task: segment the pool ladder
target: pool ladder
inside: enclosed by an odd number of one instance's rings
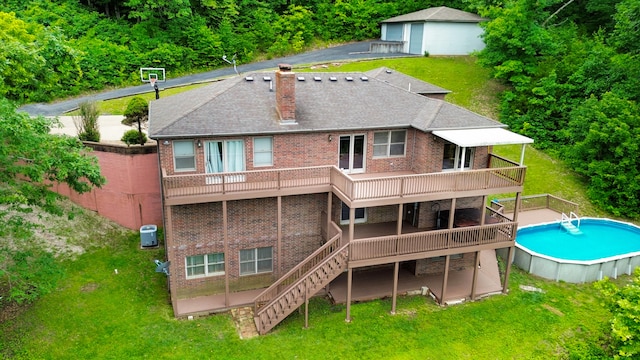
[[[579,235],[583,233],[579,230],[580,224],[580,218],[574,212],[570,212],[569,216],[568,214],[562,213],[562,217],[560,225],[569,233],[573,235]],[[575,225],[571,222],[575,219],[577,221],[576,225]]]

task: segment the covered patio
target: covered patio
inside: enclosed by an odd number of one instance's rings
[[[397,293],[401,295],[419,294],[433,296],[436,301],[444,303],[452,303],[471,298],[478,298],[502,292],[501,279],[494,250],[485,250],[480,252],[480,264],[478,271],[475,293],[473,295],[473,269],[467,269],[458,271],[450,270],[444,300],[442,296],[443,274],[417,276],[404,267],[400,267],[398,275]],[[360,302],[393,296],[394,267],[391,265],[383,267],[354,271],[353,275],[352,302]],[[347,274],[344,273],[331,283],[328,294],[335,303],[342,304],[347,303]]]

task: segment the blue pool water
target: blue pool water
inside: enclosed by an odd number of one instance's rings
[[[576,235],[569,234],[559,223],[552,223],[527,227],[518,230],[516,243],[536,253],[564,260],[588,261],[618,256],[636,252],[640,252],[640,228],[631,224],[605,219],[582,218],[579,227],[582,234]],[[574,219],[573,224],[577,224]]]

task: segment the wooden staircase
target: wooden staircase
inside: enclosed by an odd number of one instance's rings
[[[259,334],[265,334],[303,304],[307,302],[308,298],[314,295],[347,269],[348,261],[349,244],[336,248],[339,238],[333,239],[311,255],[256,298],[254,306],[255,322]]]

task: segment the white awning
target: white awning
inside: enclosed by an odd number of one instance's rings
[[[525,136],[512,132],[503,128],[482,128],[479,129],[438,130],[432,132],[434,135],[459,146],[467,148],[472,147],[499,145],[524,144],[529,144],[534,142],[534,140]]]

